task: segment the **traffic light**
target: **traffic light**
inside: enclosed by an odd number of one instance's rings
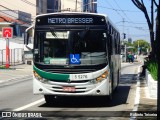
[[[127,34],[123,33],[123,39],[126,39],[126,35]]]

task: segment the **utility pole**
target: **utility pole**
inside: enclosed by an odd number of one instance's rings
[[[124,40],[125,40],[126,36],[126,34],[124,32],[124,27],[125,19],[124,18],[122,19],[123,25],[123,42],[122,42],[124,46],[124,51],[125,59],[125,63],[127,60],[127,47]]]
[[[122,21],[123,23],[123,34],[124,32],[124,21],[125,23],[124,19],[124,17]]]
[[[139,46],[139,39],[138,41],[138,56],[139,54],[140,49]]]
[[[77,0],[76,0],[75,7],[75,12],[77,12]]]

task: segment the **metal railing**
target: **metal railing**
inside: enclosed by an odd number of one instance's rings
[[[16,48],[14,49],[10,49],[10,55],[9,64],[13,66],[15,65],[24,63],[24,50],[21,48]],[[0,65],[5,65],[6,63],[6,49],[2,49],[1,51],[0,49]]]

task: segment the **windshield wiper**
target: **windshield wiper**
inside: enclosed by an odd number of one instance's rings
[[[50,27],[50,31],[52,35],[56,38],[58,38],[55,32],[54,33],[54,29]]]

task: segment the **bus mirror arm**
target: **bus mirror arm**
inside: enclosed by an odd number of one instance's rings
[[[25,31],[24,38],[24,43],[27,47],[29,40],[29,34],[26,32]]]
[[[26,44],[26,48],[33,53],[34,50],[28,46]]]
[[[29,39],[32,35],[32,32],[33,26],[31,26],[25,30],[24,37],[24,44],[27,45],[28,45],[29,41]]]

